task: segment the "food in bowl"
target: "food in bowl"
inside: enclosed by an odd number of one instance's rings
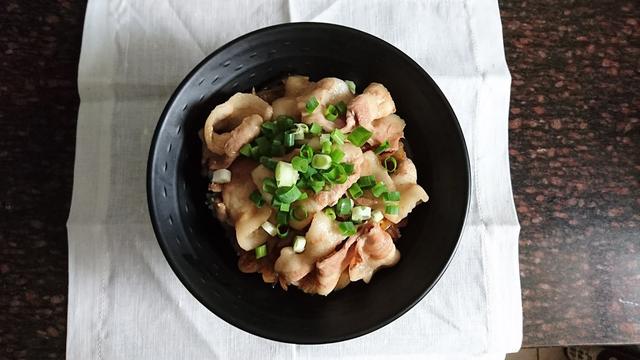
[[[371,83],[359,95],[353,82],[330,77],[313,82],[307,76],[288,76],[280,86],[256,93],[237,93],[211,111],[201,132],[203,147],[203,165],[209,175],[208,205],[218,219],[234,228],[239,270],[246,273],[260,273],[266,283],[279,284],[284,290],[293,284],[306,293],[325,295],[362,279],[367,284],[377,270],[395,265],[401,257],[395,245],[408,215],[417,205],[428,200],[428,195],[417,182],[417,170],[405,151],[403,142],[405,123],[396,113],[395,104],[389,92],[381,83]]]

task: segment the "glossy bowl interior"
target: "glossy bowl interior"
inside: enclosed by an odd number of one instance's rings
[[[427,294],[446,268],[456,248],[467,212],[469,195],[469,164],[463,136],[454,113],[440,90],[422,68],[399,50],[378,38],[350,28],[318,23],[296,23],[265,28],[239,38],[222,47],[202,61],[186,78],[171,97],[158,123],[151,147],[148,165],[148,199],[151,219],[159,244],[176,275],[196,298],[215,314],[231,324],[259,336],[290,343],[323,343],[339,341],[362,335],[387,324],[408,310]],[[237,267],[237,258],[226,233],[204,204],[206,181],[200,174],[201,145],[197,135],[211,109],[236,92],[256,89],[288,74],[305,74],[314,79],[331,76],[354,80],[360,91],[371,82],[380,82],[390,89],[400,116],[408,123],[405,132],[418,173],[418,181],[430,195],[430,202],[419,206],[412,212],[397,244],[402,256],[397,266],[377,272],[370,284],[358,282],[328,296],[309,296],[295,289],[285,291],[263,283],[259,274],[242,274]]]

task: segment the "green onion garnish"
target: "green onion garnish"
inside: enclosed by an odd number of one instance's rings
[[[391,173],[395,172],[397,168],[397,160],[393,157],[389,157],[384,161],[384,165],[388,172]]]
[[[390,146],[390,144],[386,139],[382,144],[378,146],[374,152],[378,155],[382,153],[387,150]]]
[[[315,96],[312,96],[306,103],[306,105],[305,105],[307,113],[310,114],[318,107],[319,103]]]
[[[275,179],[273,178],[265,178],[262,184],[262,191],[270,194],[273,194],[277,188]]]
[[[335,180],[338,175],[337,169],[334,167],[329,170],[324,172],[321,174],[324,179],[329,183],[335,183]]]
[[[309,186],[316,194],[320,192],[324,188],[325,182],[322,178],[322,180],[311,179],[308,183]]]
[[[345,174],[349,175],[353,174],[354,169],[354,165],[351,163],[343,162],[341,164],[345,172]]]
[[[311,160],[314,154],[314,152],[312,148],[309,145],[305,144],[300,148],[300,157],[309,161]]]
[[[352,221],[346,221],[344,222],[340,222],[339,225],[339,229],[342,234],[342,235],[349,236],[354,235],[356,232],[356,228]]]
[[[279,211],[276,215],[276,221],[277,225],[287,225],[288,223],[289,218],[288,217],[288,213],[286,212]]]
[[[270,155],[273,156],[283,156],[286,152],[285,146],[278,140],[273,140],[271,147]]]
[[[283,212],[289,212],[290,210],[290,203],[282,203],[279,208],[280,211]]]
[[[311,127],[310,127],[309,131],[311,134],[316,135],[320,134],[322,130],[322,127],[316,123],[312,123]]]
[[[360,147],[365,144],[367,140],[371,137],[372,133],[372,132],[368,130],[361,126],[359,126],[351,132],[347,138],[353,144],[359,147]]]
[[[349,194],[353,197],[351,198],[358,198],[362,196],[363,194],[363,192],[358,183],[354,183],[348,190]]]
[[[252,152],[252,148],[250,144],[248,143],[244,145],[243,145],[239,151],[240,153],[241,154],[247,157],[251,157]]]
[[[259,259],[266,256],[267,254],[267,244],[265,243],[255,248],[255,255],[256,259]]]
[[[336,218],[336,214],[333,208],[329,207],[325,209],[324,210],[325,215],[327,215],[330,219],[335,220]]]
[[[280,132],[283,132],[294,126],[295,121],[292,117],[285,115],[280,115],[276,120]]]
[[[276,182],[278,187],[288,187],[293,185],[299,180],[299,175],[297,171],[293,168],[292,164],[282,161],[278,161],[275,167],[275,176]]]
[[[399,214],[399,206],[394,204],[386,204],[385,207],[385,213],[392,215],[396,215]]]
[[[321,150],[323,154],[330,154],[331,150],[331,142],[329,141],[325,141],[323,142],[322,143],[322,148]]]
[[[347,106],[342,100],[335,105],[336,109],[337,107],[338,112],[340,115],[344,115],[345,114],[347,109]]]
[[[339,145],[343,145],[345,140],[345,135],[338,129],[336,129],[332,131],[331,136],[331,140],[335,143]]]
[[[348,87],[349,91],[353,94],[355,94],[356,90],[356,86],[354,82],[349,80],[345,80],[345,82]]]
[[[292,247],[295,253],[301,253],[304,251],[306,243],[306,238],[302,236],[296,236]]]
[[[351,219],[354,221],[362,221],[367,220],[372,217],[371,216],[371,208],[366,206],[355,206],[352,210]]]
[[[328,105],[325,110],[324,115],[327,120],[331,121],[335,121],[337,118],[339,114],[338,109],[333,105]]]
[[[295,140],[303,140],[305,137],[305,133],[309,132],[309,128],[306,124],[302,123],[296,123],[295,125],[294,123],[295,129],[296,130],[290,130],[293,132]]]
[[[338,215],[341,216],[345,216],[350,214],[352,209],[351,200],[347,198],[343,197],[343,198],[339,199],[336,205],[336,210]]]
[[[396,191],[392,191],[384,193],[383,197],[385,201],[399,201],[400,199],[400,192]]]
[[[267,137],[262,136],[257,138],[256,139],[255,141],[258,146],[258,153],[264,155],[264,154],[268,154],[270,152],[271,144],[271,143]]]
[[[371,215],[372,220],[376,222],[380,222],[384,217],[384,216],[381,211],[377,210],[376,210],[372,212]]]
[[[255,207],[261,208],[264,204],[265,202],[262,196],[259,191],[255,190],[250,194],[250,200],[257,206]]]
[[[297,199],[299,200],[303,200],[308,198],[308,194],[306,192],[302,192],[299,198]]]
[[[295,132],[290,130],[286,132],[285,131],[283,142],[285,147],[290,147],[294,146],[295,142]]]
[[[276,226],[276,230],[278,237],[283,238],[285,238],[288,234],[289,228],[287,225],[283,224]]]
[[[262,132],[266,135],[271,135],[275,134],[277,125],[275,122],[271,121],[266,121],[268,122],[263,122],[261,126],[262,130]]]
[[[309,167],[309,162],[308,160],[298,156],[296,156],[292,158],[291,162],[293,169],[299,172],[303,173],[307,172],[307,171]]]
[[[335,148],[331,151],[330,156],[331,158],[334,163],[340,163],[343,158],[344,158],[345,154],[343,151],[338,148]]]
[[[378,182],[371,190],[373,195],[376,197],[379,197],[388,190],[384,182]]]
[[[331,165],[332,160],[330,156],[328,155],[321,154],[317,154],[315,155],[314,155],[311,163],[312,167],[323,170],[328,169]]]
[[[369,175],[367,176],[363,176],[359,178],[357,182],[359,186],[363,189],[368,189],[376,185],[376,180],[374,176],[373,175]]]
[[[306,209],[302,206],[297,206],[293,207],[290,212],[290,216],[295,220],[300,221],[305,219],[308,217],[308,213]]]
[[[342,184],[347,181],[348,176],[345,171],[342,165],[341,164],[337,164],[334,168],[336,173],[334,181],[335,183]]]
[[[297,200],[301,196],[301,192],[295,185],[287,187],[279,187],[275,192],[275,198],[282,203],[291,203]]]

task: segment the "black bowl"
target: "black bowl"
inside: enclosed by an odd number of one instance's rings
[[[188,290],[211,311],[232,325],[259,336],[279,341],[303,344],[335,342],[363,335],[389,323],[411,308],[427,294],[445,270],[458,244],[468,207],[470,183],[469,163],[463,135],[455,115],[439,88],[421,67],[395,47],[369,34],[342,26],[314,23],[295,23],[269,27],[245,35],[220,48],[201,62],[179,86],[164,109],[153,138],[148,163],[147,194],[151,220],[159,243],[171,267]],[[429,202],[419,206],[412,212],[397,244],[402,256],[397,266],[377,272],[369,285],[359,281],[326,297],[307,295],[295,289],[285,291],[263,283],[259,274],[242,274],[237,267],[237,258],[224,229],[205,206],[206,179],[200,176],[201,145],[197,134],[211,109],[236,92],[256,89],[288,74],[303,74],[315,79],[330,76],[353,80],[360,90],[373,81],[384,84],[391,92],[400,116],[407,122],[405,134],[418,170],[419,182],[431,196]]]

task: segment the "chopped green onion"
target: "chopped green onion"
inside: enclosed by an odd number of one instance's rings
[[[261,156],[259,160],[261,164],[272,171],[276,169],[277,162],[274,160],[266,156]]]
[[[304,200],[308,198],[308,194],[306,192],[302,192],[299,198],[297,199],[300,200]]]
[[[378,155],[382,153],[387,150],[390,146],[390,144],[386,139],[382,144],[378,146],[374,152]]]
[[[279,208],[280,211],[285,212],[289,212],[290,210],[290,203],[282,203]]]
[[[231,173],[232,172],[227,169],[218,169],[213,172],[211,176],[211,181],[214,183],[218,184],[222,184],[229,183],[231,180]]]
[[[338,109],[333,105],[328,105],[325,110],[324,115],[325,118],[330,121],[335,121],[337,118],[339,114]]]
[[[292,117],[285,115],[280,115],[276,120],[280,132],[283,132],[289,129],[294,126],[294,120]]]
[[[306,244],[306,238],[302,236],[296,236],[293,245],[293,251],[296,253],[301,253],[304,251]]]
[[[304,173],[308,171],[309,165],[309,161],[306,159],[302,158],[298,156],[294,156],[291,161],[292,166],[296,171]]]
[[[335,166],[329,170],[324,172],[321,174],[324,179],[328,182],[331,183],[335,183],[335,181],[338,175],[338,172]]]
[[[336,205],[336,210],[338,215],[341,216],[345,216],[350,214],[351,212],[352,206],[350,200],[351,199],[346,198],[342,197],[344,198],[339,199]]]
[[[309,114],[313,113],[316,108],[318,107],[319,103],[315,96],[311,96],[313,97],[309,98],[305,105],[307,113]]]
[[[361,126],[359,126],[351,132],[347,138],[353,144],[359,147],[360,147],[365,144],[367,140],[371,137],[372,133],[372,132]]]
[[[285,146],[286,147],[290,147],[294,146],[295,142],[295,133],[292,131],[290,130],[285,133],[284,132],[284,137],[283,142]]]
[[[369,175],[367,176],[363,176],[359,178],[357,182],[359,186],[363,189],[367,189],[371,188],[376,185],[376,180],[374,176],[373,175]]]
[[[241,154],[247,157],[251,157],[252,152],[252,148],[250,144],[248,143],[244,145],[243,145],[239,151],[240,153]]]
[[[399,206],[394,204],[386,204],[385,207],[385,213],[392,215],[396,215],[399,214]]]
[[[251,148],[251,157],[255,159],[258,159],[262,154],[259,146],[256,146]]]
[[[256,259],[259,259],[266,256],[267,254],[267,244],[265,243],[255,248],[255,255]]]
[[[257,206],[255,207],[261,208],[264,204],[265,202],[261,194],[256,190],[254,190],[250,195],[250,200]]]
[[[332,160],[330,156],[328,155],[320,154],[316,154],[315,156],[314,154],[311,164],[311,166],[317,169],[323,169],[321,170],[329,169]]]
[[[371,208],[367,206],[357,206],[352,209],[351,219],[354,221],[363,221],[367,220],[372,217],[371,216]]]
[[[316,123],[312,123],[310,128],[309,131],[311,134],[316,135],[320,134],[322,130],[322,127]]]
[[[376,197],[379,197],[388,190],[384,182],[378,182],[371,190],[373,195]]]
[[[298,199],[302,193],[295,185],[287,187],[280,187],[276,190],[275,195],[276,199],[282,203],[292,203]]]
[[[281,224],[276,227],[276,229],[278,237],[283,238],[284,238],[288,235],[289,227],[285,224]]]
[[[342,234],[342,235],[349,236],[354,235],[356,232],[356,228],[352,221],[346,221],[344,222],[340,222],[339,225],[339,229]]]
[[[302,123],[297,123],[293,126],[295,126],[295,130],[290,130],[294,135],[294,139],[297,140],[303,140],[305,137],[305,133],[309,132],[309,129],[307,125]]]
[[[300,148],[300,157],[309,161],[311,160],[314,154],[314,152],[312,148],[309,145],[305,144]]]
[[[279,161],[275,167],[275,174],[276,182],[278,187],[288,187],[293,185],[299,180],[299,175],[297,171],[293,168],[292,164],[283,161]]]
[[[353,174],[354,169],[354,165],[351,163],[343,162],[341,164],[345,172],[345,174],[349,175]]]
[[[271,150],[270,152],[271,156],[282,156],[285,154],[286,150],[284,145],[278,140],[273,140],[273,142],[271,145]]]
[[[333,208],[329,207],[325,209],[324,210],[325,215],[327,215],[331,220],[335,220],[336,218],[336,214]]]
[[[384,193],[383,197],[385,201],[399,201],[400,199],[400,192],[396,191],[392,191]]]
[[[334,163],[340,163],[340,161],[344,158],[345,154],[343,151],[338,148],[335,148],[331,151],[330,156],[331,158]]]
[[[274,178],[265,178],[262,184],[262,188],[263,192],[267,193],[272,194],[274,193],[277,187],[276,182]]]
[[[335,183],[341,184],[345,183],[348,177],[342,165],[341,164],[337,164],[334,168],[336,174],[334,179]]]
[[[284,212],[280,211],[276,214],[276,219],[277,225],[287,225],[288,223],[289,218],[288,216],[288,212]]]
[[[344,115],[345,114],[347,109],[347,106],[342,100],[335,105],[340,115]]]
[[[276,228],[273,224],[268,221],[265,221],[261,226],[261,228],[271,236],[275,236],[276,234]]]
[[[356,86],[354,82],[349,80],[345,80],[345,82],[348,87],[349,91],[353,94],[355,94],[356,90]]]
[[[362,196],[363,194],[363,192],[358,183],[354,183],[348,190],[349,194],[354,198],[358,198]]]
[[[345,135],[338,129],[334,129],[331,134],[330,136],[332,141],[337,144],[339,145],[343,145],[345,140]]]
[[[331,150],[331,142],[329,141],[325,141],[320,144],[322,144],[322,148],[321,150],[323,154],[330,154]]]
[[[326,142],[330,142],[331,140],[331,135],[326,133],[324,133],[320,135],[319,140],[320,138],[320,143]]]
[[[315,193],[317,194],[319,192],[324,188],[325,182],[324,180],[319,180],[311,179],[308,184],[314,192]]]
[[[271,203],[272,207],[278,209],[281,204],[281,202],[280,201],[276,199],[272,199]]]
[[[310,178],[310,177],[318,172],[315,168],[311,167],[309,167],[306,173],[303,174],[305,177]]]
[[[256,139],[255,141],[258,146],[258,153],[261,154],[268,154],[270,150],[271,146],[271,142],[266,137],[262,136],[257,138]]]
[[[384,217],[383,213],[379,210],[374,210],[371,215],[371,219],[376,222],[380,222]]]
[[[290,216],[295,220],[300,221],[305,219],[308,217],[308,213],[306,209],[302,206],[298,205],[298,206],[293,207],[290,212]]]
[[[389,158],[385,159],[384,164],[385,167],[389,173],[394,173],[397,168],[397,160],[393,157],[387,157]]]
[[[276,131],[277,124],[275,122],[271,121],[266,121],[268,122],[263,122],[261,126],[262,130],[262,132],[266,135],[270,135],[272,136]]]

